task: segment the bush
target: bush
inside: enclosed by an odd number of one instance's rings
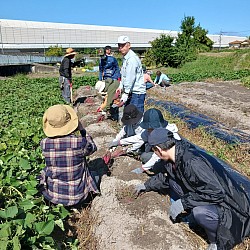
[[[250,88],[250,76],[246,77],[245,77],[241,79],[242,84],[247,87]]]
[[[48,56],[62,56],[64,53],[62,47],[54,46],[50,46],[48,50],[46,51],[45,55]]]

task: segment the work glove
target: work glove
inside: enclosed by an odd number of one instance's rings
[[[214,243],[210,243],[207,249],[205,250],[217,250],[217,245]]]
[[[138,167],[140,168],[137,168],[131,171],[131,172],[136,174],[140,174],[144,172],[144,169],[142,167]]]
[[[118,140],[114,140],[109,144],[109,148],[116,147],[120,144],[120,141]]]
[[[124,93],[123,93],[121,97],[121,102],[125,103],[126,102],[128,98],[128,94]]]
[[[112,108],[116,108],[119,107],[118,104],[113,103],[111,106]]]
[[[98,107],[97,111],[95,112],[101,112],[102,111],[101,107]]]
[[[135,197],[138,197],[141,193],[146,191],[146,186],[143,184],[138,184],[135,186],[134,193]]]
[[[174,220],[176,220],[176,217],[183,211],[184,211],[183,205],[182,204],[181,199],[179,199],[175,201],[171,204],[169,213],[170,217]]]

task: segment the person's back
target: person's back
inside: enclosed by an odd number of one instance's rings
[[[152,79],[151,80],[150,72],[145,69],[147,68],[143,69],[144,73],[144,82],[146,85],[146,90],[150,89],[151,88],[155,85]]]
[[[61,204],[68,206],[77,205],[88,197],[89,193],[98,193],[97,183],[96,183],[87,167],[86,157],[96,151],[96,145],[90,136],[86,136],[86,131],[82,128],[78,127],[78,117],[72,108],[67,105],[54,105],[45,112],[43,119],[43,124],[44,132],[48,137],[41,141],[41,146],[46,166],[41,172],[40,183],[40,190],[46,199],[54,204]],[[73,132],[78,128],[79,128],[82,136],[76,136]]]

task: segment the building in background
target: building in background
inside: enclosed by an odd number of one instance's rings
[[[117,47],[116,41],[118,36],[125,34],[130,37],[131,42],[135,51],[145,51],[146,49],[151,47],[150,42],[157,38],[162,34],[169,35],[173,37],[177,37],[178,31],[162,30],[146,29],[122,27],[74,24],[25,21],[16,20],[0,19],[0,53],[9,52],[26,52],[30,51],[35,52],[42,52],[51,46],[60,46],[63,48],[73,47],[74,49],[89,48],[98,48],[106,46],[108,44],[115,48]],[[207,35],[214,43],[214,48],[220,48],[229,47],[229,43],[236,40],[245,40],[245,37],[230,36],[226,36],[219,34],[221,35]]]

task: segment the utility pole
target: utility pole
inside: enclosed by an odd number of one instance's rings
[[[222,31],[220,31],[219,40],[219,50],[221,50],[221,39],[222,41],[221,37],[222,35]]]
[[[43,45],[44,57],[45,55],[45,50],[44,39],[44,35],[43,38]]]
[[[3,44],[2,31],[1,24],[1,20],[0,22],[0,34],[1,42],[1,46],[2,54],[4,54]]]

